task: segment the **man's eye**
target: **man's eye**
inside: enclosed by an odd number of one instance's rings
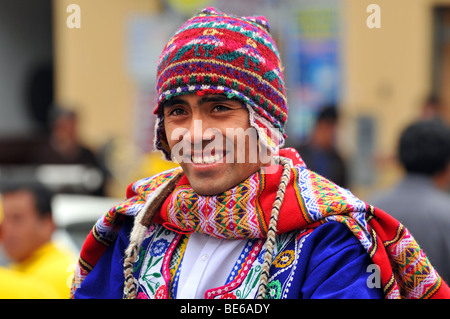
[[[224,105],[217,105],[213,107],[213,111],[216,112],[222,112],[230,110],[230,108]]]
[[[177,116],[186,114],[187,113],[183,110],[185,109],[179,108],[175,108],[171,110],[170,111],[168,115],[170,115]]]

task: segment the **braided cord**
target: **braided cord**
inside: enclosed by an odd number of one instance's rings
[[[130,241],[129,245],[125,251],[125,256],[123,265],[125,282],[124,289],[124,297],[128,299],[136,299],[136,292],[135,279],[133,275],[133,265],[137,259],[139,248],[144,240],[145,234],[154,216],[160,209],[164,201],[173,190],[183,174],[184,173],[180,172],[163,184],[152,194],[151,198],[147,200],[144,206],[135,218],[135,219],[132,231],[130,235]]]
[[[125,252],[124,267],[124,276],[125,280],[124,297],[130,299],[136,299],[136,291],[135,280],[133,274],[133,265],[137,258],[139,248],[145,236],[145,233],[153,217],[160,207],[160,201],[166,197],[167,193],[171,192],[181,176],[176,176],[158,189],[162,194],[155,194],[146,203],[135,219],[134,227],[130,236],[130,243]],[[266,249],[260,277],[257,299],[264,299],[267,293],[269,275],[269,271],[271,266],[276,238],[278,217],[284,199],[286,188],[290,179],[291,161],[280,156],[279,162],[283,167],[282,175],[280,180],[280,184],[273,205],[267,236]]]
[[[139,249],[145,235],[147,227],[140,224],[142,217],[148,210],[149,205],[147,203],[150,203],[152,201],[148,201],[142,210],[141,213],[136,218],[132,233],[130,236],[130,243],[125,252],[124,265],[123,264],[124,272],[125,283],[124,292],[124,297],[128,299],[136,299],[136,292],[135,279],[133,275],[133,264],[136,262]]]
[[[283,166],[283,170],[278,191],[275,200],[273,204],[270,221],[268,229],[266,245],[266,250],[263,263],[260,277],[260,281],[258,289],[257,299],[263,299],[266,297],[268,285],[269,273],[270,268],[272,264],[273,255],[276,238],[277,228],[277,224],[280,210],[284,199],[286,188],[288,184],[290,179],[291,161],[286,158],[280,157],[278,162]]]

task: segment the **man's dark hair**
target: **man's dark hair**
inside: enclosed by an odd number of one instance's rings
[[[46,217],[52,217],[52,209],[51,205],[53,196],[53,193],[43,186],[38,186],[35,185],[31,186],[13,186],[7,187],[2,190],[2,194],[14,193],[23,191],[31,193],[33,195],[35,202],[35,206],[38,213],[39,217],[43,218]]]
[[[326,105],[322,108],[320,110],[317,116],[316,122],[328,122],[333,123],[337,121],[339,117],[338,111],[336,105],[332,104],[328,104],[330,105]]]
[[[49,116],[49,120],[50,124],[54,124],[58,119],[64,118],[77,119],[78,116],[76,112],[70,109],[67,109],[57,105],[53,105],[54,109],[50,112]]]
[[[450,161],[450,130],[448,126],[436,120],[424,120],[412,124],[405,129],[401,135],[399,145],[399,157],[406,170],[411,173],[418,173],[432,176],[444,170]]]

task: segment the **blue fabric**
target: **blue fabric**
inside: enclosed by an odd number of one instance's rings
[[[373,273],[368,270],[368,266],[373,263],[357,239],[346,226],[336,222],[330,222],[316,228],[305,240],[301,249],[299,261],[294,273],[283,272],[275,278],[284,286],[289,276],[291,280],[288,291],[284,296],[293,299],[362,299],[369,298],[374,299],[385,298],[381,288],[368,288],[367,279]],[[123,272],[123,261],[124,251],[128,245],[128,238],[132,225],[132,219],[128,219],[121,227],[117,240],[103,255],[95,267],[77,290],[74,297],[78,299],[91,298],[122,298],[124,281]],[[285,249],[294,249],[295,239]],[[272,265],[271,275],[279,271]]]
[[[128,247],[129,241],[129,237],[133,224],[133,220],[129,217],[121,227],[117,238],[114,244],[112,244],[102,256],[97,264],[83,282],[81,286],[76,291],[74,297],[76,299],[121,299],[123,295],[124,276],[123,273],[123,258],[125,249]]]
[[[374,264],[357,239],[345,225],[335,222],[330,222],[316,228],[304,242],[301,250],[300,259],[287,298],[314,299],[383,299],[384,295],[381,288],[369,288],[366,281],[373,272],[368,270],[368,265]]]

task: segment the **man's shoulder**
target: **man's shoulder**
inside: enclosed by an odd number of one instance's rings
[[[364,212],[367,208],[367,204],[351,192],[352,191],[337,184],[331,180],[319,174],[314,171],[304,167],[296,167],[295,170],[297,187],[306,207],[308,213],[313,220],[318,220],[324,217],[335,214],[340,214],[352,212]]]
[[[322,264],[323,265],[329,264],[330,265],[340,264],[344,261],[348,261],[350,256],[357,258],[360,256],[368,256],[367,252],[360,241],[345,224],[335,221],[329,221],[313,229],[293,232],[298,243],[299,251],[306,263],[312,267]]]
[[[315,250],[323,252],[323,253],[332,255],[341,250],[347,247],[352,246],[362,250],[363,248],[359,240],[345,224],[337,221],[328,221],[314,228],[310,228],[293,230],[287,233],[278,235],[276,240],[281,241],[285,238],[295,239],[298,242],[302,242],[303,250],[313,251]]]
[[[344,245],[360,244],[358,239],[346,225],[340,222],[336,221],[329,221],[324,223],[316,228],[311,232],[310,240],[315,241],[319,244],[325,246],[331,246],[332,242],[338,242]]]
[[[155,175],[138,180],[130,184],[127,188],[126,193],[126,197],[129,198],[138,195],[143,195],[148,194],[153,191],[176,175],[181,169],[180,167],[176,167],[159,173]]]

